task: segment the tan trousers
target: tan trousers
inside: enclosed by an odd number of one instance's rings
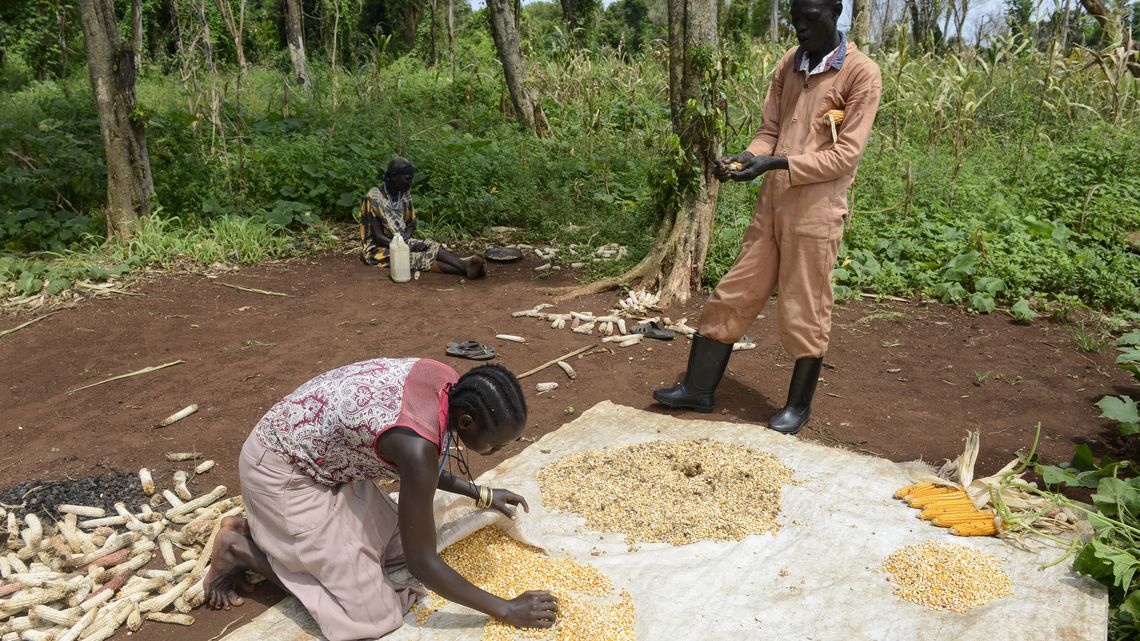
[[[806,208],[797,207],[797,188],[788,185],[787,171],[776,171],[767,177],[737,258],[732,268],[721,280],[702,310],[698,325],[701,335],[720,342],[733,343],[740,339],[764,307],[775,288],[780,288],[777,303],[778,326],[783,347],[794,359],[822,356],[828,348],[833,300],[831,278],[843,229],[844,207],[838,202],[816,203]]]

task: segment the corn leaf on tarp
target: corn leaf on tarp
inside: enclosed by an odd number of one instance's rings
[[[491,523],[552,554],[597,567],[631,595],[637,610],[638,638],[652,641],[682,638],[688,640],[813,639],[817,641],[952,639],[960,641],[1102,641],[1107,635],[1107,596],[1097,584],[1072,572],[1067,562],[1040,570],[1061,554],[1053,547],[1031,554],[992,537],[958,538],[917,518],[917,511],[892,498],[892,492],[910,482],[909,471],[926,464],[902,464],[790,438],[753,425],[680,419],[603,402],[482,476],[478,482],[514,489],[527,497],[532,510],[513,523],[489,512],[474,512],[470,500],[439,494],[436,505],[441,548]],[[732,542],[701,542],[680,547],[648,542],[631,551],[623,535],[586,530],[583,518],[571,513],[553,513],[543,506],[536,476],[545,465],[574,452],[621,447],[654,440],[709,438],[767,451],[792,468],[801,484],[783,486],[780,532]],[[884,559],[901,546],[934,539],[969,546],[1003,559],[1015,594],[962,613],[931,610],[896,596],[881,569]],[[481,638],[484,615],[451,603],[419,625],[413,612],[385,641],[474,641]],[[317,641],[323,637],[295,599],[288,599],[227,636],[224,641]]]

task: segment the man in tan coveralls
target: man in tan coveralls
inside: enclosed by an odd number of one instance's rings
[[[785,54],[774,72],[763,109],[763,123],[746,151],[719,160],[715,173],[720,180],[749,181],[768,171],[736,262],[719,283],[702,312],[691,348],[686,378],[677,386],[655,390],[653,397],[664,406],[712,412],[713,393],[726,368],[733,343],[740,339],[778,286],[777,313],[782,344],[796,360],[786,405],[768,421],[768,428],[784,433],[797,433],[806,423],[830,332],[833,295],[830,282],[847,212],[846,195],[869,136],[881,96],[882,80],[878,66],[836,29],[842,6],[840,0],[792,0],[791,17],[799,43]],[[825,114],[843,111],[841,123],[835,129]]]

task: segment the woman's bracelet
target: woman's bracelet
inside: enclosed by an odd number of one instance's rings
[[[476,502],[476,506],[479,508],[488,508],[492,505],[494,496],[493,495],[493,489],[487,486],[477,486],[479,491],[479,497]]]

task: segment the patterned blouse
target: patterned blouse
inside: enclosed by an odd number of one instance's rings
[[[458,378],[457,372],[445,364],[427,359],[376,358],[341,367],[317,376],[274,405],[254,428],[255,434],[266,447],[301,468],[316,481],[329,485],[365,480],[398,479],[398,468],[375,452],[376,441],[386,430],[397,426],[409,428],[438,447],[444,442],[448,421],[448,389]]]
[[[388,194],[385,186],[371,188],[361,206],[359,214],[360,230],[360,238],[363,252],[362,259],[370,265],[387,265],[388,252],[387,248],[378,244],[374,238],[378,233],[390,239],[403,234],[409,222],[415,219],[415,213],[410,193],[405,193],[394,199]]]

